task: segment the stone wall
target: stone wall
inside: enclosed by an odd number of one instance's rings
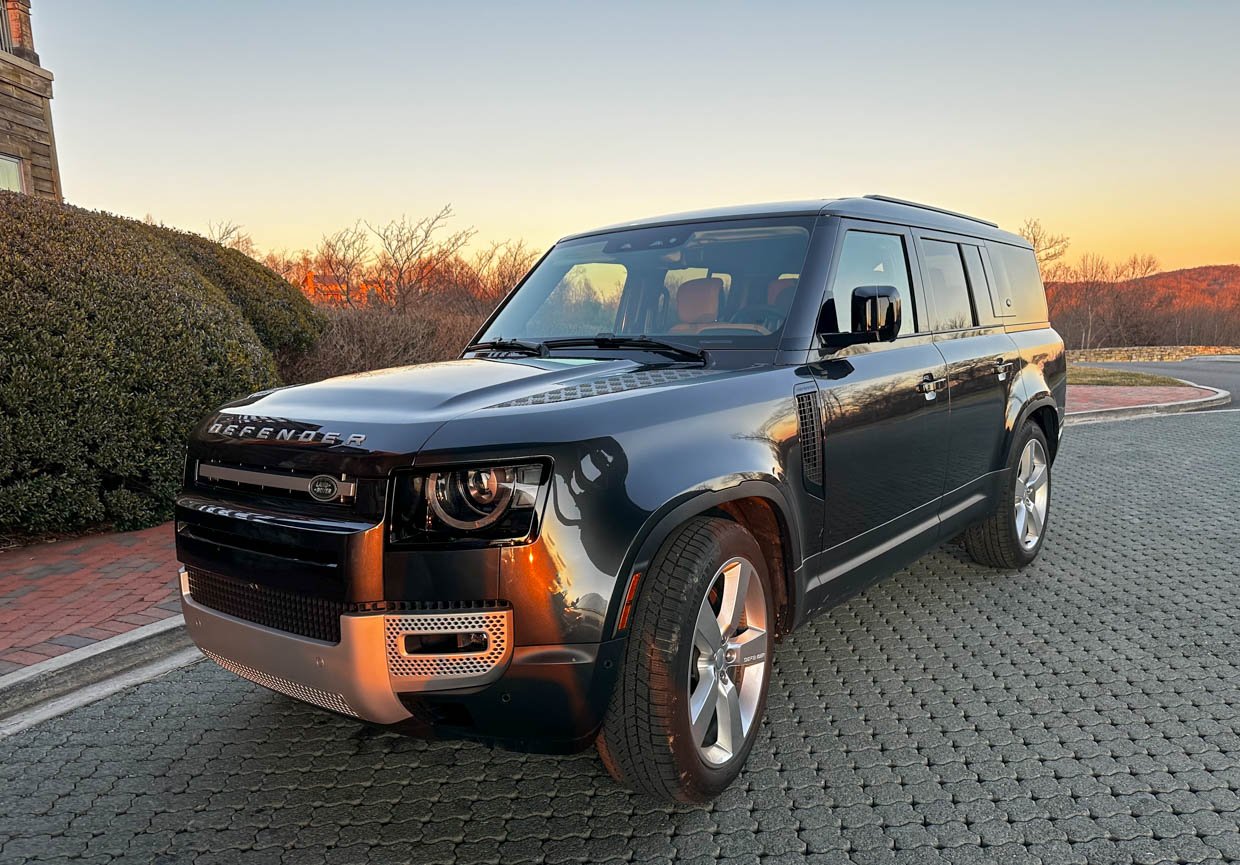
[[[1104,348],[1068,351],[1069,360],[1083,362],[1100,362],[1149,361],[1153,362],[1178,361],[1200,355],[1240,354],[1240,347],[1230,346],[1139,346],[1128,347]]]

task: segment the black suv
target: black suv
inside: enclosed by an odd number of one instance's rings
[[[176,526],[186,626],[205,654],[238,676],[343,715],[421,735],[465,737],[522,749],[569,752],[596,743],[607,767],[623,784],[684,802],[713,798],[737,776],[761,724],[776,643],[809,616],[954,537],[986,566],[1017,569],[1036,558],[1046,534],[1051,469],[1062,428],[1066,372],[1062,340],[1051,327],[1034,253],[1025,241],[985,221],[898,200],[871,196],[718,210],[646,220],[569,237],[556,244],[506,299],[458,360],[378,371],[259,393],[224,407],[203,421],[192,436]]]

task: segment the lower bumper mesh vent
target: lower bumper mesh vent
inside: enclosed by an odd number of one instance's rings
[[[267,688],[290,697],[333,711],[354,717],[359,717],[342,695],[325,691],[263,672],[223,657],[209,650],[203,649],[205,655],[220,666],[235,674]]]

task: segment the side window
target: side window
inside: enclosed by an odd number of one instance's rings
[[[1007,315],[1015,316],[1020,323],[1045,321],[1047,317],[1047,308],[1044,289],[1040,276],[1036,259],[1031,249],[992,242],[988,243],[989,257],[996,284],[996,303],[1002,303]]]
[[[1001,309],[1001,304],[994,292],[992,291],[986,276],[980,248],[966,244],[963,249],[969,284],[979,324],[994,323],[994,318],[1005,316],[1009,313]],[[984,311],[983,298],[988,298],[992,316],[988,316]]]
[[[934,240],[920,240],[925,265],[924,280],[929,300],[930,331],[958,330],[976,325],[976,320],[971,301],[959,244]]]
[[[851,328],[852,297],[854,289],[863,286],[886,285],[898,289],[902,304],[900,335],[911,334],[915,329],[914,305],[904,240],[902,236],[850,230],[845,236],[833,285],[824,313],[823,327],[829,332],[849,332]]]

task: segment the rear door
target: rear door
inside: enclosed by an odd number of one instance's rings
[[[895,341],[854,345],[829,353],[810,365],[824,401],[823,476],[825,507],[822,565],[808,587],[811,605],[829,602],[838,588],[831,582],[842,575],[873,576],[904,564],[910,544],[937,537],[939,504],[943,489],[948,451],[949,418],[945,363],[931,336],[921,328],[923,299],[914,290],[912,236],[907,228],[845,219],[838,234],[819,332],[844,332],[850,328],[852,291],[859,286],[890,285],[899,291],[902,302],[902,327]]]
[[[990,500],[991,474],[1005,465],[1004,446],[1009,403],[1017,399],[1013,391],[1019,361],[1018,348],[993,314],[979,242],[969,238],[915,230],[917,256],[927,303],[928,327],[946,363],[950,412],[950,432],[943,503],[943,522],[950,522],[964,511],[985,509]]]

